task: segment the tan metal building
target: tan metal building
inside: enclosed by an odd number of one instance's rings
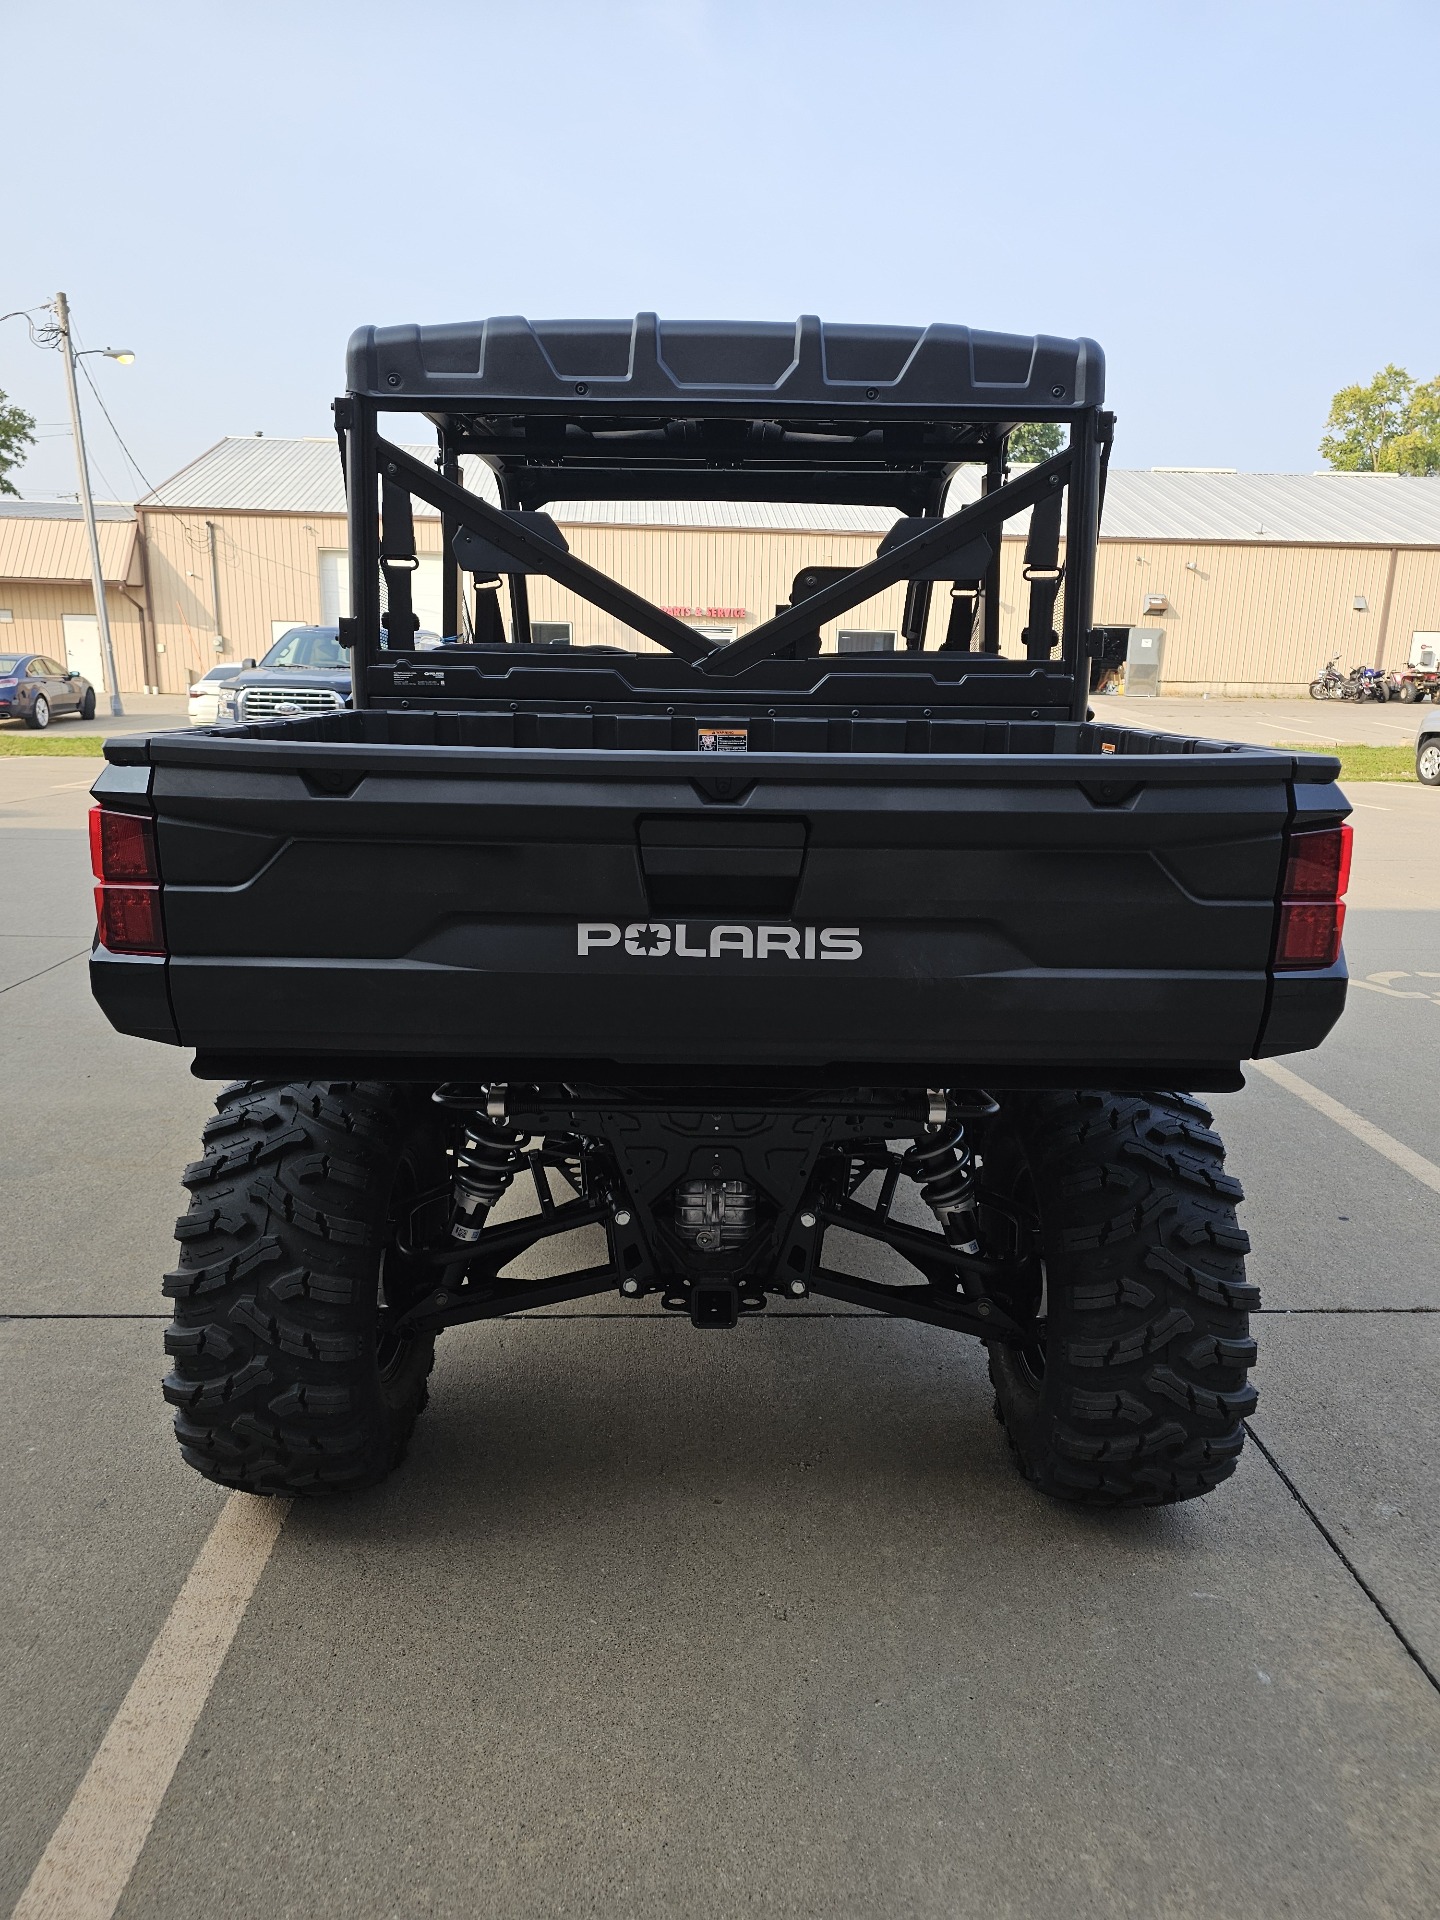
[[[79,504],[0,500],[0,654],[38,652],[79,670],[101,691],[108,691],[96,618],[89,544]],[[107,607],[121,688],[134,691],[155,683],[147,662],[146,601],[136,515],[130,507],[105,503],[95,506]]]
[[[1163,691],[1170,693],[1301,694],[1330,657],[1338,653],[1345,668],[1365,661],[1392,670],[1406,663],[1413,634],[1440,629],[1440,478],[1358,473],[1275,475],[1161,470],[1111,473],[1105,505],[1095,599],[1096,624],[1154,626],[1164,634]]]
[[[1394,667],[1406,660],[1412,633],[1440,630],[1440,479],[1354,474],[1274,475],[1167,470],[1110,474],[1102,532],[1095,611],[1097,625],[1154,627],[1163,635],[1162,691],[1172,693],[1299,694],[1331,655]],[[291,624],[332,623],[347,607],[345,494],[334,440],[276,440],[226,438],[137,505],[135,523],[106,508],[116,586],[111,599],[123,687],[180,692],[214,661],[257,657]],[[575,553],[700,628],[740,635],[789,599],[795,575],[810,565],[853,566],[869,559],[895,516],[885,509],[673,503],[553,503],[551,510]],[[0,598],[41,651],[63,647],[62,621],[90,606],[79,510],[12,503],[0,515],[12,534]],[[543,579],[531,585],[532,620],[582,643],[620,639],[611,620]],[[417,510],[416,606],[424,627],[440,627],[439,519]],[[1027,596],[1023,578],[1023,522],[1002,550],[1002,647],[1018,652]],[[826,647],[842,644],[841,633],[898,634],[904,592],[897,587],[823,630]],[[944,630],[946,589],[936,589],[929,644]],[[977,480],[965,472],[952,488],[952,506],[971,499]],[[487,472],[471,465],[467,482],[494,497]]]

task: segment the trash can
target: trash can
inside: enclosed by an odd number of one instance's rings
[[[1164,629],[1152,627],[1132,627],[1127,646],[1124,691],[1127,697],[1154,697],[1158,695],[1163,658],[1165,635]]]

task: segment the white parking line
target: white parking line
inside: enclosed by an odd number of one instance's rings
[[[1253,1060],[1250,1067],[1286,1089],[1402,1169],[1435,1193],[1440,1194],[1440,1168],[1352,1110],[1273,1060]]]
[[[12,1920],[111,1920],[283,1524],[290,1502],[234,1493],[225,1503],[183,1586],[13,1912]]]

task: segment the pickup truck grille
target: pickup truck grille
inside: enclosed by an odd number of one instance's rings
[[[329,688],[302,688],[251,686],[240,690],[240,717],[242,721],[258,720],[292,712],[306,714],[339,710],[345,705],[342,697]]]

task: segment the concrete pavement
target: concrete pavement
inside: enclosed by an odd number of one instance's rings
[[[187,695],[124,693],[122,697],[123,716],[110,715],[108,695],[99,695],[96,715],[87,722],[68,716],[54,718],[50,732],[57,739],[71,732],[106,737],[112,734],[162,730],[187,724]],[[27,732],[23,720],[0,720],[0,734]]]
[[[721,1339],[601,1302],[447,1334],[411,1460],[374,1494],[292,1511],[118,1907],[127,1920],[217,1911],[284,1915],[693,1914],[1104,1916],[1430,1916],[1440,1901],[1440,1691],[1434,1564],[1440,1528],[1436,1194],[1258,1074],[1244,1093],[1216,1100],[1262,1281],[1259,1449],[1214,1497],[1174,1512],[1090,1516],[1044,1503],[1014,1475],[990,1412],[982,1353],[965,1340],[859,1313],[772,1311]],[[19,1895],[185,1577],[224,1498],[181,1466],[160,1400],[160,1270],[210,1097],[180,1054],[113,1035],[90,1005],[81,957],[24,972],[47,942],[89,944],[84,762],[0,762],[0,1084],[0,1317],[0,1340],[10,1391],[1,1404],[4,1662],[0,1662],[0,1913]],[[1407,905],[1356,905],[1347,933],[1358,989],[1333,1041],[1288,1066],[1430,1160],[1440,977],[1440,873],[1434,820],[1387,806],[1357,813],[1357,883]],[[1393,877],[1402,848],[1421,850],[1410,878]]]
[[[1096,715],[1128,725],[1168,732],[1263,745],[1309,741],[1318,749],[1338,744],[1400,745],[1414,743],[1422,718],[1430,713],[1429,704],[1319,702],[1303,699],[1244,699],[1096,696],[1092,702]]]

